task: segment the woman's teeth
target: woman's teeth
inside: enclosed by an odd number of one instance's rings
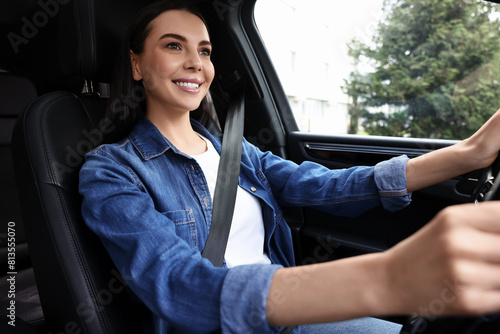
[[[174,82],[179,86],[184,87],[191,88],[195,89],[199,87],[200,85],[195,83],[183,82]]]

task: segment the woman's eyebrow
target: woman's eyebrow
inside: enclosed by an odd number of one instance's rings
[[[171,33],[166,33],[159,38],[159,40],[161,40],[165,38],[173,38],[179,40],[183,42],[187,42],[187,39],[183,36],[177,34]],[[199,46],[204,46],[208,45],[210,46],[212,45],[210,41],[206,40],[203,40],[199,42]]]
[[[163,35],[158,39],[161,40],[165,38],[172,38],[177,39],[183,42],[187,42],[187,39],[184,37],[180,35],[171,33],[167,33]]]
[[[212,46],[212,43],[210,41],[206,40],[202,40],[201,42],[200,40],[199,46]]]

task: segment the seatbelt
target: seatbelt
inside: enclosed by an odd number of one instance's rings
[[[242,148],[244,121],[244,107],[245,99],[243,86],[238,93],[234,95],[229,107],[224,128],[224,134],[219,165],[214,194],[212,221],[205,246],[201,256],[210,260],[213,265],[217,267],[222,267],[234,210],[240,170]],[[287,334],[291,332],[294,327],[286,327],[279,333]]]
[[[244,89],[241,89],[232,99],[228,111],[224,128],[224,134],[220,159],[214,194],[212,221],[207,239],[202,255],[205,258],[209,259],[214,266],[218,267],[222,267],[234,210],[239,177],[242,148],[244,121]]]

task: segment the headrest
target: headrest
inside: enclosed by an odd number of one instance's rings
[[[59,22],[59,56],[63,74],[81,77],[98,82],[109,82],[116,60],[117,55],[126,32],[127,28],[141,8],[149,4],[152,0],[66,0],[64,5],[60,5]]]
[[[54,56],[55,52],[55,39],[57,22],[58,2],[68,1],[70,0],[1,0],[0,5],[0,47],[0,68],[7,71],[39,80],[49,81],[59,74],[59,65]]]

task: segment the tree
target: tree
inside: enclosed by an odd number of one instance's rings
[[[385,19],[379,23],[372,42],[368,44],[354,40],[349,45],[349,54],[355,65],[360,62],[369,62],[373,68],[373,72],[361,74],[356,67],[345,82],[343,89],[350,97],[352,102],[348,109],[357,111],[365,131],[370,134],[455,139],[462,139],[470,135],[500,107],[500,23],[496,16],[495,5],[479,0],[384,0]],[[379,112],[381,108],[391,112]]]

